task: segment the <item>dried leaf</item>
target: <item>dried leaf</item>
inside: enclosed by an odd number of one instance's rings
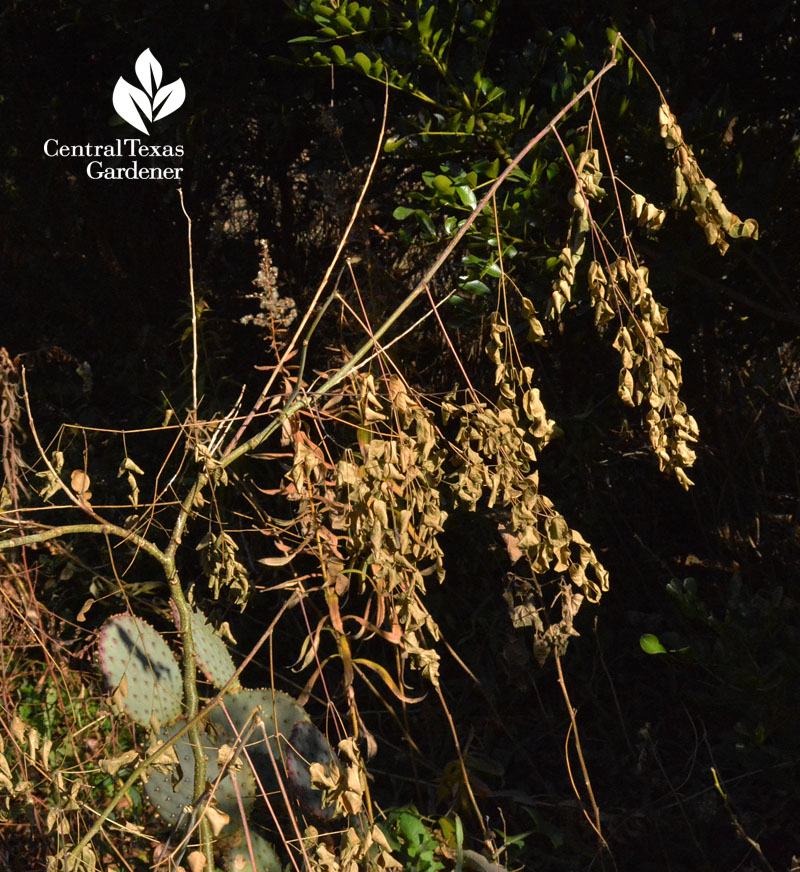
[[[187,861],[191,872],[203,872],[207,864],[207,860],[205,855],[202,851],[196,850],[190,852],[187,857]]]
[[[90,488],[91,483],[89,475],[82,470],[75,469],[71,474],[70,483],[71,487],[77,496],[79,500],[88,503],[92,496]]]
[[[219,836],[220,832],[230,823],[231,817],[213,805],[208,805],[205,811],[206,818],[208,819],[212,832],[215,837]]]
[[[114,758],[104,758],[100,760],[99,764],[102,769],[111,775],[116,775],[120,769],[129,765],[138,759],[138,753],[134,750],[130,750]]]

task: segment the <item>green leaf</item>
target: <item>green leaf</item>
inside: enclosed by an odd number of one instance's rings
[[[432,180],[433,187],[441,194],[447,196],[452,196],[454,188],[452,181],[449,177],[440,174],[435,176]]]
[[[415,210],[415,216],[427,233],[432,237],[436,237],[437,235],[433,223],[428,215],[421,210]]]
[[[413,214],[415,210],[411,208],[402,206],[397,206],[391,215],[397,220],[403,220],[409,216],[409,215]]]
[[[353,63],[361,69],[363,73],[368,74],[370,71],[372,65],[368,56],[362,52],[357,52],[352,59]]]
[[[456,836],[456,840],[457,846],[460,850],[463,844],[464,838],[463,826],[458,815],[456,815],[455,818]]]
[[[645,634],[640,637],[640,646],[645,653],[651,655],[668,653],[666,648],[661,643],[657,636],[650,634]]]
[[[481,296],[489,294],[490,292],[489,288],[481,280],[474,279],[459,285],[462,289],[477,296]]]
[[[464,205],[472,209],[476,208],[477,200],[473,191],[468,187],[464,185],[459,185],[455,190]]]
[[[288,40],[288,44],[295,44],[317,42],[319,38],[315,35],[307,35],[298,37]]]
[[[403,813],[398,820],[398,826],[399,832],[408,844],[409,852],[411,855],[412,850],[425,840],[425,828],[419,819],[413,815],[408,813]]]
[[[332,45],[330,49],[331,59],[337,64],[345,64],[347,60],[345,52],[343,48],[339,45]]]
[[[435,11],[435,7],[433,4],[421,18],[420,18],[418,26],[419,32],[423,42],[426,42],[431,32],[431,22]]]
[[[389,154],[395,151],[401,147],[404,140],[403,138],[399,138],[391,137],[385,141],[384,146],[384,152]]]
[[[353,25],[345,15],[339,14],[334,20],[341,30],[347,33],[351,33],[354,29]]]

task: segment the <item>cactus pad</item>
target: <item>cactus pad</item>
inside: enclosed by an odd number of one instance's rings
[[[250,829],[250,841],[255,862],[255,870],[252,864],[246,835],[243,829],[239,828],[223,840],[224,847],[222,852],[225,872],[281,872],[282,868],[278,857],[271,845],[256,832]]]
[[[191,617],[191,627],[195,653],[198,666],[212,684],[218,688],[223,687],[235,672],[235,666],[224,641],[216,634],[204,615],[198,611],[194,611]],[[239,682],[230,689],[235,690]]]
[[[309,722],[298,722],[291,732],[286,759],[287,770],[298,799],[304,808],[318,818],[324,820],[330,820],[337,816],[336,804],[322,805],[322,791],[312,785],[309,767],[313,763],[320,763],[333,775],[340,766],[338,758],[327,740],[318,728]]]
[[[128,715],[141,725],[154,726],[170,722],[180,715],[182,708],[182,678],[178,664],[167,644],[157,631],[144,620],[125,614],[110,618],[100,631],[98,642],[98,659],[107,683],[116,692],[115,699]]]
[[[209,712],[209,720],[218,735],[219,741],[233,745],[240,735],[248,735],[246,747],[256,773],[265,789],[269,789],[275,785],[275,771],[272,758],[279,762],[285,752],[287,741],[295,724],[301,721],[308,721],[308,716],[302,707],[289,695],[269,689],[256,690],[244,690],[224,694],[222,699],[225,709],[220,705]],[[264,744],[264,732],[251,716],[260,707],[269,744],[269,750]]]
[[[162,772],[155,768],[149,771],[145,791],[148,797],[162,817],[171,825],[177,822],[185,806],[192,804],[194,793],[194,751],[188,736],[184,735],[172,746],[179,761],[177,768],[174,764],[169,764],[170,771]],[[214,793],[214,798],[219,809],[235,820],[240,820],[239,807],[230,771],[220,781]],[[245,764],[235,774],[245,814],[249,814],[253,807],[255,794],[255,781],[251,769]],[[212,786],[219,776],[218,749],[205,731],[200,730],[200,739],[206,751],[206,782]],[[185,720],[181,719],[170,727],[163,728],[154,736],[157,741],[164,742],[185,726]]]

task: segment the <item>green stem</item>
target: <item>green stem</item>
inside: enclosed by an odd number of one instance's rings
[[[39,543],[63,536],[78,533],[94,533],[117,536],[125,541],[129,541],[149,554],[164,566],[166,560],[165,553],[146,539],[131,531],[110,523],[105,522],[97,524],[84,524],[66,525],[50,528],[39,532],[0,541],[0,550],[5,550],[16,547]]]
[[[200,473],[183,501],[165,552],[165,568],[172,598],[176,606],[180,620],[180,630],[183,649],[182,667],[186,717],[190,725],[188,733],[194,756],[194,793],[193,798],[196,804],[205,792],[206,776],[206,758],[201,739],[198,717],[199,704],[194,644],[191,628],[192,609],[185,596],[174,559],[197,496],[201,493],[210,478],[205,470]],[[212,834],[207,818],[202,815],[199,828],[201,849],[206,859],[206,869],[214,870]]]

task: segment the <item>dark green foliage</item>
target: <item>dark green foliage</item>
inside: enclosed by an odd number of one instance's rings
[[[395,120],[385,150],[394,166],[413,165],[421,181],[393,211],[394,218],[405,223],[396,232],[405,244],[425,244],[452,236],[487,187],[526,141],[594,75],[587,62],[584,47],[567,27],[555,32],[541,28],[521,52],[507,51],[498,30],[504,18],[497,2],[424,4],[405,2],[390,5],[349,3],[332,16],[333,5],[317,0],[292,3],[295,13],[303,17],[311,33],[290,43],[297,59],[312,66],[330,63],[353,70],[380,85],[385,79],[391,88],[410,97],[410,107]],[[502,271],[521,282],[539,307],[546,300],[547,282],[540,282],[541,294],[535,292],[529,281],[551,266],[546,259],[558,253],[550,222],[560,212],[569,217],[556,187],[566,180],[564,160],[553,141],[544,141],[515,172],[497,204],[496,218],[487,211],[474,225],[459,256],[458,293],[451,299],[452,305],[484,311],[491,301],[479,301],[493,290]],[[579,131],[568,126],[561,132],[574,159],[581,142]],[[359,25],[366,16],[370,26]]]

